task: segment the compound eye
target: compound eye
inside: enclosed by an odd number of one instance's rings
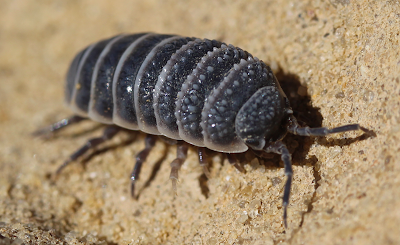
[[[251,148],[255,150],[262,150],[264,148],[265,144],[265,139],[247,139],[246,142],[247,145]]]

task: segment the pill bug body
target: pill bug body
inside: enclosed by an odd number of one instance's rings
[[[291,155],[281,140],[287,132],[307,136],[323,136],[328,134],[363,129],[358,124],[348,125],[332,129],[301,127],[294,117],[288,100],[271,70],[267,65],[242,49],[218,41],[152,33],[129,34],[124,34],[100,41],[89,46],[75,56],[67,73],[65,95],[67,104],[77,116],[60,121],[43,130],[39,130],[37,134],[54,131],[88,118],[106,124],[115,125],[106,129],[102,137],[90,140],[76,152],[59,168],[58,172],[70,162],[82,155],[89,149],[113,137],[120,127],[132,130],[139,130],[150,135],[161,135],[178,142],[177,157],[171,164],[171,178],[175,189],[178,172],[186,157],[188,143],[199,147],[199,161],[206,166],[204,148],[226,153],[239,153],[251,149],[280,154],[285,166],[286,182],[283,199],[284,213],[284,223],[286,227],[286,209],[288,205],[292,178]],[[154,144],[154,137],[147,136],[145,149],[140,152],[136,158],[137,162],[131,175],[132,183],[132,195],[134,192],[134,182],[138,177],[141,166]]]
[[[217,41],[205,40],[169,35],[144,33],[131,35],[121,35],[92,44],[77,55],[73,61],[68,72],[66,88],[66,100],[70,108],[77,114],[105,124],[114,124],[129,129],[138,130],[155,135],[162,135],[177,140],[182,140],[196,146],[208,148],[215,151],[233,153],[246,151],[248,147],[238,135],[236,130],[243,132],[249,129],[248,125],[235,121],[238,115],[245,114],[246,110],[239,112],[243,105],[261,88],[269,86],[268,92],[278,100],[272,100],[271,110],[265,115],[278,122],[282,121],[285,113],[281,113],[287,99],[269,67],[243,50]]]

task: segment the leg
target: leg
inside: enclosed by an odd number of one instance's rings
[[[200,165],[203,167],[203,171],[207,178],[210,179],[210,173],[208,169],[208,165],[209,165],[207,157],[206,148],[202,147],[198,147],[198,154]]]
[[[169,145],[176,145],[178,141],[178,140],[168,138],[168,137],[162,135],[158,135],[158,138],[164,142]]]
[[[170,178],[172,181],[172,187],[176,195],[177,190],[176,183],[178,179],[178,172],[182,165],[186,159],[187,158],[188,144],[185,143],[181,141],[177,143],[177,157],[171,163],[171,169]]]
[[[291,116],[289,120],[290,122],[289,126],[288,127],[288,132],[290,132],[297,135],[304,136],[325,136],[331,134],[350,131],[361,130],[365,132],[368,132],[368,130],[362,127],[358,124],[354,124],[346,125],[330,129],[323,127],[317,128],[301,127],[298,123],[295,117]]]
[[[236,154],[229,153],[225,154],[227,155],[228,160],[231,165],[235,166],[236,169],[243,173],[245,172],[245,170],[240,164],[239,159],[238,159]]]
[[[63,119],[47,127],[43,128],[40,129],[32,133],[35,136],[41,136],[53,133],[67,126],[75,124],[83,120],[88,119],[78,116],[73,116],[69,118]]]
[[[85,145],[80,148],[75,152],[57,169],[56,174],[58,174],[71,162],[75,160],[86,153],[88,150],[93,148],[108,140],[109,140],[114,136],[115,136],[120,129],[119,127],[113,126],[110,126],[106,127],[103,133],[102,137],[94,138],[87,141]]]
[[[156,142],[156,138],[155,137],[151,135],[147,135],[145,139],[145,148],[136,155],[136,162],[133,170],[131,173],[131,196],[134,197],[135,186],[135,182],[138,178],[143,164],[149,154],[151,150],[154,146]]]
[[[283,203],[283,215],[284,225],[286,229],[287,227],[287,207],[289,203],[290,192],[291,188],[292,178],[293,173],[291,160],[291,156],[289,152],[284,143],[280,141],[276,141],[264,149],[266,152],[280,154],[281,156],[282,161],[284,162],[285,174],[287,176],[287,180],[284,188]]]

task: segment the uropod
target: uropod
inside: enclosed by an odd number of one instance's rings
[[[65,91],[65,99],[74,116],[60,121],[37,131],[35,135],[41,135],[56,131],[86,119],[90,119],[108,125],[101,137],[92,139],[70,156],[58,169],[57,174],[66,166],[92,148],[110,139],[122,128],[141,131],[148,134],[145,141],[145,147],[136,157],[136,163],[131,174],[131,194],[134,195],[135,182],[139,176],[141,167],[155,143],[155,135],[163,136],[177,143],[177,157],[171,164],[171,172],[170,177],[175,191],[179,170],[186,158],[189,145],[197,146],[200,163],[204,166],[205,174],[208,175],[205,148],[218,152],[227,153],[231,164],[237,160],[230,153],[241,153],[250,149],[279,154],[284,164],[284,172],[287,177],[283,197],[283,222],[287,228],[287,213],[293,173],[290,153],[282,140],[287,133],[305,136],[325,136],[329,134],[358,130],[368,131],[357,124],[353,124],[329,129],[324,127],[318,128],[301,127],[294,116],[287,97],[282,90],[278,81],[268,66],[263,62],[242,49],[214,40],[149,33],[138,34],[124,34],[102,40],[90,45],[77,54],[73,60],[67,73]]]

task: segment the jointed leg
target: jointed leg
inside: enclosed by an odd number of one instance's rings
[[[203,171],[207,178],[209,179],[210,177],[210,173],[208,169],[208,167],[209,163],[207,157],[206,148],[202,147],[198,147],[198,155],[200,164],[203,168]]]
[[[268,152],[280,154],[283,162],[284,162],[285,174],[287,176],[287,180],[284,188],[283,203],[284,212],[283,216],[285,228],[287,228],[287,207],[289,203],[290,193],[291,188],[293,171],[292,169],[291,156],[289,152],[284,143],[280,141],[276,141],[263,150],[268,153]],[[354,124],[346,125],[330,129],[325,127],[315,128],[305,127],[301,127],[294,116],[292,116],[288,119],[290,123],[287,129],[290,133],[302,136],[325,136],[331,134],[350,131],[361,130],[365,132],[369,132],[368,130],[362,127],[358,124]]]
[[[291,160],[291,156],[287,148],[284,143],[280,141],[276,141],[263,150],[269,153],[276,153],[281,155],[281,158],[284,163],[285,175],[287,176],[287,180],[284,188],[283,203],[283,211],[284,211],[283,215],[284,225],[286,229],[287,227],[287,207],[289,203],[290,192],[291,188],[292,178],[293,173]]]
[[[162,141],[169,145],[176,145],[178,142],[178,140],[168,138],[168,137],[162,135],[158,135],[158,138]]]
[[[236,167],[236,169],[240,171],[241,172],[245,172],[245,170],[240,164],[240,162],[236,155],[237,154],[227,153],[226,155],[230,164]]]
[[[63,119],[51,125],[44,128],[38,130],[34,132],[33,133],[34,136],[40,136],[53,133],[67,126],[69,126],[77,123],[83,120],[88,119],[83,117],[77,116],[73,116],[69,118]]]
[[[293,116],[289,118],[290,123],[288,127],[288,132],[298,135],[305,136],[325,136],[331,134],[350,131],[361,130],[365,132],[368,132],[368,130],[362,127],[358,124],[354,124],[346,125],[330,129],[323,127],[318,128],[302,127],[298,124],[297,120]]]
[[[110,126],[106,127],[103,133],[102,137],[95,138],[91,139],[88,140],[85,145],[84,145],[75,152],[57,169],[56,174],[58,174],[71,162],[75,160],[86,153],[88,150],[93,148],[108,140],[109,140],[117,134],[120,129],[119,127],[113,126]]]
[[[187,143],[180,141],[179,141],[177,145],[177,157],[171,163],[171,169],[170,178],[172,181],[172,187],[175,193],[177,192],[176,181],[177,183],[178,177],[178,172],[187,157],[187,152],[189,147]]]
[[[156,137],[152,135],[147,135],[145,139],[145,148],[136,155],[136,162],[133,170],[131,173],[131,196],[134,197],[135,186],[135,182],[139,177],[139,173],[140,175],[141,168],[144,162],[148,156],[151,150],[154,146],[156,142]]]

